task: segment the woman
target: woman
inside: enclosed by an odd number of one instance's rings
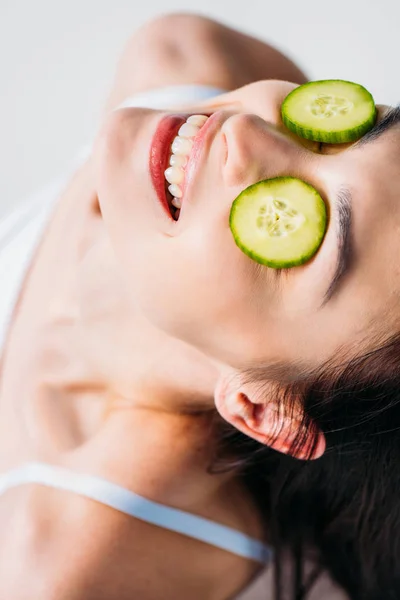
[[[60,195],[52,191],[17,218],[18,239],[10,217],[3,228],[4,334],[1,389],[0,502],[0,598],[53,599],[268,599],[273,547],[277,598],[345,598],[366,598],[398,598],[397,562],[398,494],[397,394],[399,342],[385,340],[398,331],[397,263],[400,178],[398,111],[379,106],[378,126],[358,143],[334,147],[307,142],[288,132],[279,119],[281,101],[307,78],[289,59],[264,43],[205,18],[175,13],[151,21],[133,36],[122,55],[100,130],[93,146]],[[324,195],[331,217],[324,243],[314,259],[301,267],[279,272],[257,265],[235,246],[226,220],[233,200],[251,182],[286,174],[308,181]],[[176,221],[168,216],[158,200],[148,164],[154,165],[154,135],[166,142],[160,119],[175,112],[196,115],[199,131],[210,114],[219,111],[207,130]],[[351,232],[338,238],[339,227],[351,214]],[[319,570],[329,571],[339,585],[335,586]]]

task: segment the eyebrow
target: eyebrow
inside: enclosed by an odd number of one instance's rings
[[[353,204],[351,191],[346,187],[341,187],[336,195],[337,233],[338,257],[334,274],[329,285],[320,308],[324,307],[338,290],[341,281],[349,270],[353,255],[352,248],[351,226],[352,222]]]
[[[324,307],[335,294],[338,290],[341,282],[350,269],[353,257],[353,251],[351,229],[353,214],[353,204],[351,190],[343,185],[339,190],[336,197],[337,215],[337,230],[338,258],[334,274],[326,292],[320,308]],[[351,151],[376,141],[384,134],[391,130],[400,123],[400,104],[395,107],[391,107],[380,121],[349,149]]]

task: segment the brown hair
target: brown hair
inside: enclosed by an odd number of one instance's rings
[[[289,597],[294,600],[306,598],[309,585],[304,576],[305,558],[310,554],[322,570],[326,569],[352,600],[389,600],[400,599],[400,333],[386,339],[377,337],[369,340],[370,350],[339,362],[331,360],[311,370],[297,369],[286,370],[286,376],[283,368],[248,368],[245,373],[248,380],[259,381],[262,394],[263,381],[267,382],[270,395],[271,375],[275,371],[275,391],[285,411],[301,398],[305,411],[304,424],[309,428],[315,423],[325,434],[328,448],[321,459],[310,461],[300,461],[273,451],[242,434],[226,423],[219,424],[220,450],[210,471],[237,469],[253,493],[265,518],[266,533],[275,551],[276,600]],[[295,573],[289,596],[282,570],[288,554]],[[301,444],[303,440],[298,439],[293,443]]]

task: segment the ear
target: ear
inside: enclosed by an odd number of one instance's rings
[[[311,422],[305,427],[304,411],[302,407],[296,404],[287,410],[273,396],[273,388],[271,384],[271,394],[268,398],[268,392],[261,400],[256,398],[260,396],[260,388],[250,384],[242,385],[232,385],[232,381],[222,378],[218,383],[214,394],[216,407],[221,416],[244,434],[269,447],[298,459],[316,459],[323,455],[326,447],[324,434]]]

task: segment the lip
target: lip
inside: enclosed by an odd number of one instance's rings
[[[149,161],[149,169],[153,185],[159,201],[170,221],[175,222],[171,215],[167,200],[165,189],[165,179],[164,172],[168,165],[169,156],[171,151],[171,145],[174,138],[177,134],[180,127],[187,119],[191,113],[181,113],[177,114],[169,114],[161,118],[151,142]]]
[[[168,205],[165,188],[165,179],[164,172],[168,166],[172,141],[178,133],[180,126],[193,114],[203,114],[209,117],[207,121],[194,139],[188,162],[185,168],[185,178],[182,185],[182,206],[179,219],[180,220],[185,210],[184,208],[187,196],[190,192],[194,179],[204,155],[211,142],[216,132],[220,127],[224,119],[221,110],[211,114],[207,112],[168,114],[161,119],[151,142],[149,168],[154,189],[155,189],[159,202],[171,222],[176,223],[172,216]]]
[[[220,129],[223,123],[228,117],[225,111],[219,110],[210,116],[195,138],[188,162],[185,168],[185,178],[182,187],[182,208],[180,213],[179,220],[184,215],[185,209],[185,205],[188,201],[196,175],[199,171],[200,166],[204,159],[204,156],[208,150],[210,145],[216,134]]]

